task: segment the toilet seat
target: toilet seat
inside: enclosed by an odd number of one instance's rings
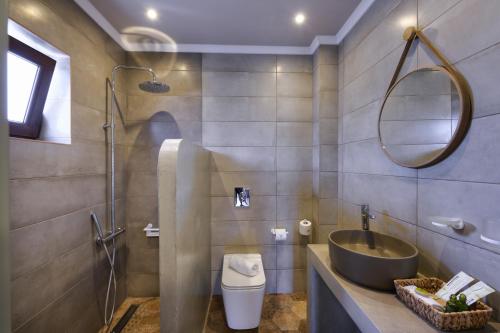
[[[259,273],[255,276],[247,276],[240,273],[232,269],[229,265],[230,259],[233,255],[229,254],[224,256],[223,268],[222,277],[222,288],[230,290],[238,290],[257,289],[264,288],[266,280],[262,263],[261,254],[234,254],[242,257],[248,260],[253,261],[259,266]]]

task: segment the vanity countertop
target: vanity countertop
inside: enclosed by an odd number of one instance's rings
[[[340,302],[346,311],[362,332],[407,333],[413,333],[440,332],[404,305],[397,297],[394,293],[385,292],[369,289],[356,284],[347,280],[336,272],[331,267],[329,253],[327,244],[310,244],[308,247],[307,256],[309,269],[314,268],[339,302]],[[477,332],[500,332],[500,323],[490,322],[486,328],[480,331],[467,331],[468,333]]]

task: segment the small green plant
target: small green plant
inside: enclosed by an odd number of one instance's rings
[[[446,313],[457,312],[468,311],[469,307],[466,302],[467,302],[467,298],[465,294],[461,294],[457,297],[456,295],[451,295],[450,299],[449,300],[446,304],[444,309]]]

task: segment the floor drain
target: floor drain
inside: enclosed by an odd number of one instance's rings
[[[127,310],[125,314],[121,317],[117,324],[112,329],[111,333],[120,333],[125,327],[138,308],[140,306],[136,304],[132,304]]]

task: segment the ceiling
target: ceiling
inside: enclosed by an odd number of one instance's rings
[[[213,49],[222,49],[229,46],[238,47],[258,46],[267,49],[288,48],[289,53],[309,53],[313,42],[321,44],[336,44],[338,40],[337,35],[347,25],[354,25],[352,21],[358,21],[374,0],[146,0],[74,0],[115,39],[119,38],[122,45],[127,31],[139,29],[141,34],[150,36],[149,42],[161,40],[167,35],[172,42],[186,51],[206,51],[207,47]],[[299,12],[305,13],[306,19],[305,23],[301,25],[294,24],[294,15]],[[150,8],[154,8],[158,13],[158,19],[154,21],[149,20],[144,13]],[[125,45],[129,49],[137,48]]]

